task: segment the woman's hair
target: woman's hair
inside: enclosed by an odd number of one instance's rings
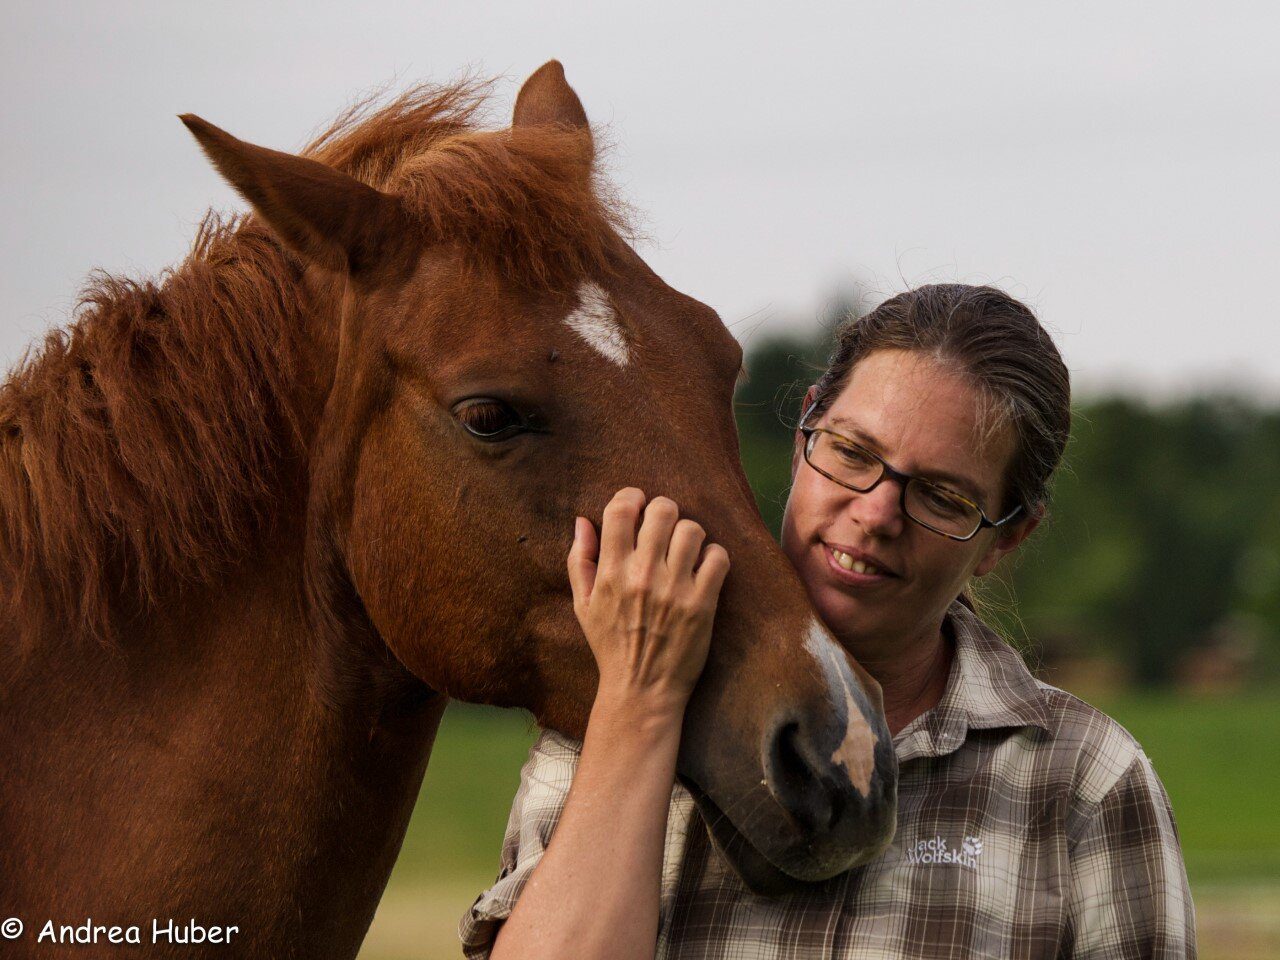
[[[994,287],[935,283],[896,295],[863,317],[846,320],[836,329],[836,344],[826,371],[820,376],[806,420],[810,422],[823,414],[843,389],[855,364],[881,348],[921,351],[963,373],[976,386],[984,404],[981,423],[988,436],[1010,423],[1017,443],[1006,473],[1002,515],[1020,504],[1029,515],[1042,511],[1047,503],[1049,482],[1062,457],[1070,431],[1070,387],[1068,371],[1053,341],[1027,306]]]

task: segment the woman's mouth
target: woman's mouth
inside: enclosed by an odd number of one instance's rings
[[[896,575],[867,558],[824,544],[824,552],[827,558],[828,565],[841,581],[860,586],[870,586],[884,583],[892,579],[896,579]]]

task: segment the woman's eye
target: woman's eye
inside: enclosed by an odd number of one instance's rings
[[[844,445],[837,445],[837,451],[844,460],[851,465],[860,466],[865,466],[873,462],[871,458],[863,451],[857,448]]]
[[[961,501],[941,490],[935,489],[929,489],[926,493],[926,499],[931,509],[941,513],[950,514],[960,513],[965,509]]]
[[[455,408],[455,416],[467,431],[478,438],[488,440],[502,439],[524,430],[526,425],[520,415],[505,402],[494,399],[479,399],[466,401]]]

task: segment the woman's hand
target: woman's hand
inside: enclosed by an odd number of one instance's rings
[[[664,716],[682,717],[687,701],[705,665],[719,593],[730,566],[727,552],[720,544],[704,544],[705,532],[695,521],[680,518],[677,504],[667,497],[656,497],[645,506],[645,494],[636,488],[624,488],[605,507],[599,540],[592,524],[584,518],[575,518],[575,540],[567,561],[575,612],[598,664],[600,677],[597,699]]]
[[[599,540],[591,523],[579,516],[568,564],[575,610],[599,667],[600,681],[562,816],[511,913],[498,932],[492,952],[493,960],[556,960],[568,956],[590,960],[652,960],[656,949],[665,833],[686,704],[706,661],[717,599],[729,566],[728,554],[720,545],[704,545],[705,533],[694,521],[679,519],[677,504],[660,496],[647,505],[640,489],[621,490],[605,508]]]

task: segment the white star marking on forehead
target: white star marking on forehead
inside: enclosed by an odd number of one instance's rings
[[[578,306],[564,319],[564,323],[585,340],[587,344],[607,359],[621,366],[626,366],[630,361],[630,352],[615,311],[604,290],[595,281],[584,281],[578,286]]]

